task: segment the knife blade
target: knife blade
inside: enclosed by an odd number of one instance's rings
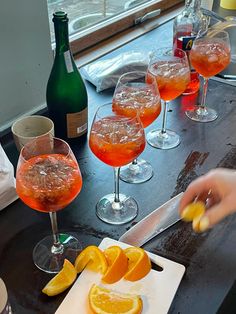
[[[134,226],[131,228],[120,237],[119,241],[135,246],[141,246],[177,222],[182,218],[179,217],[178,210],[179,202],[182,196],[183,192],[182,192],[171,199],[150,213],[149,215],[145,217]]]

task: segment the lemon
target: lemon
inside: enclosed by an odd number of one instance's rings
[[[204,214],[206,209],[205,205],[202,201],[199,201],[191,203],[184,208],[181,214],[181,218],[185,221],[190,222],[188,221],[193,221],[195,218],[200,217]]]
[[[107,271],[108,265],[106,258],[104,254],[97,246],[91,245],[87,247],[77,256],[77,257],[75,261],[75,268],[78,274],[79,273],[85,268],[85,267],[90,270],[104,274]]]

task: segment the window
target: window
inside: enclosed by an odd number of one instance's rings
[[[128,29],[125,33],[127,37],[127,41],[133,38],[133,32],[139,32],[141,28],[133,27],[135,19],[142,16],[148,12],[158,9],[167,12],[167,10],[179,3],[183,3],[183,0],[63,0],[46,0],[49,2],[36,0],[22,0],[20,1],[3,1],[1,8],[2,15],[1,20],[1,37],[4,44],[1,50],[1,59],[7,61],[2,63],[2,70],[0,74],[1,100],[0,106],[2,114],[0,117],[0,138],[9,132],[9,128],[15,119],[24,115],[30,115],[45,109],[45,97],[46,85],[50,72],[53,60],[53,56],[48,24],[48,19],[50,22],[51,34],[53,34],[52,19],[52,13],[57,10],[63,10],[68,12],[70,22],[75,23],[72,27],[76,30],[71,32],[71,47],[74,54],[84,49],[84,53],[80,53],[79,62],[84,64],[89,60],[80,55],[86,54],[88,50],[97,50],[91,52],[89,57],[94,59],[107,52],[105,50],[109,48],[109,51],[115,48],[113,39],[106,45],[102,41],[118,32]],[[80,31],[77,33],[77,24],[78,18]],[[98,46],[106,46],[98,52]],[[95,49],[91,46],[101,42]],[[91,13],[96,15],[96,20],[94,16],[90,20]],[[88,46],[92,48],[85,51]],[[9,25],[12,16],[14,17]]]
[[[52,41],[54,43],[54,33],[52,19],[53,12],[60,10],[67,12],[69,19],[69,30],[72,52],[76,53],[94,45],[99,42],[110,37],[115,34],[120,32],[135,25],[135,20],[140,17],[155,10],[159,9],[163,12],[179,3],[183,3],[183,0],[79,0],[48,0],[48,6],[50,26]]]

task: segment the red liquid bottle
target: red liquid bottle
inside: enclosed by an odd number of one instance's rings
[[[206,29],[206,21],[200,9],[201,4],[201,0],[185,0],[185,7],[183,11],[175,17],[173,25],[173,49],[177,48],[181,49],[185,51],[189,54],[194,40],[200,30]],[[191,80],[183,94],[186,95],[194,94],[199,90],[200,86],[199,74],[192,68],[190,63],[191,71]]]

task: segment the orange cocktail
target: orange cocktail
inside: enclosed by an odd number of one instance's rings
[[[210,38],[206,40],[198,40],[193,47],[190,54],[190,60],[193,66],[199,74],[206,78],[208,78],[217,74],[223,70],[230,62],[230,49],[228,44],[224,41],[220,39]]]
[[[151,85],[144,85],[142,86],[137,86],[137,88],[133,87],[122,87],[117,90],[116,91],[113,98],[113,111],[120,115],[128,116],[133,117],[139,112],[139,116],[144,128],[150,125],[159,115],[161,111],[161,104],[159,94],[156,94]]]
[[[31,158],[21,165],[17,174],[16,189],[19,196],[23,202],[33,209],[44,212],[54,212],[65,207],[77,196],[81,189],[82,185],[82,178],[77,164],[75,160],[71,159],[64,155],[60,154],[46,154],[44,155],[39,155]]]
[[[112,166],[114,171],[114,193],[107,194],[100,199],[96,205],[96,214],[102,221],[116,225],[123,224],[132,220],[137,216],[138,210],[137,202],[131,197],[119,192],[119,179],[120,167],[130,163],[145,149],[145,139],[144,130],[140,119],[137,112],[134,117],[129,117],[118,115],[114,112],[111,103],[99,107],[94,117],[89,138],[89,146],[96,157],[106,164]]]
[[[208,82],[210,77],[215,75],[219,73],[227,67],[230,62],[230,47],[229,34],[226,32],[219,29],[214,29],[209,28],[207,33],[204,33],[201,37],[201,34],[196,38],[193,44],[190,54],[190,59],[191,63],[196,70],[203,78],[203,90],[200,104],[196,106],[194,110],[188,110],[184,113],[191,119],[195,121],[202,122],[210,122],[215,120],[219,116],[216,110],[208,107],[206,103],[206,99],[208,87]]]
[[[121,75],[117,83],[112,102],[112,108],[114,113],[128,117],[134,117],[138,114],[144,128],[148,127],[160,114],[161,110],[161,106],[160,95],[155,78],[147,82],[146,72],[141,71],[131,71]],[[124,181],[130,183],[140,183],[148,181],[153,175],[153,169],[150,163],[143,159],[139,159],[135,158],[132,163],[122,167],[120,171],[120,178]]]
[[[110,116],[100,119],[94,123],[90,135],[89,144],[92,151],[100,160],[109,165],[113,167],[120,167],[129,163],[134,159],[144,150],[145,146],[145,138],[143,130],[137,129],[135,120],[133,123],[129,123],[129,128],[126,128],[126,121],[128,122],[127,118],[123,116]]]
[[[188,83],[190,79],[189,68],[187,67],[183,67],[183,63],[181,59],[177,58],[166,60],[161,60],[154,63],[149,66],[148,71],[148,80],[150,80],[150,74],[156,79],[158,86],[160,95],[162,100],[168,101],[172,100],[176,98],[182,94],[185,90]]]
[[[52,228],[52,235],[47,236],[37,243],[33,251],[33,260],[35,264],[39,269],[49,273],[56,273],[60,271],[63,265],[65,259],[70,260],[73,264],[78,254],[81,249],[81,245],[78,239],[70,233],[59,233],[57,223],[57,211],[62,209],[71,203],[80,192],[82,185],[82,178],[78,164],[74,155],[68,143],[58,138],[49,136],[38,137],[27,143],[22,149],[18,161],[16,175],[16,191],[22,201],[32,209],[49,214]]]
[[[167,105],[168,102],[178,97],[185,91],[187,86],[190,81],[190,71],[187,57],[186,52],[180,49],[171,47],[167,47],[165,48],[160,48],[155,51],[153,51],[150,57],[150,61],[148,66],[147,81],[148,82],[155,79],[157,83],[161,99],[163,100],[163,117],[162,128],[160,129],[150,131],[147,135],[147,140],[150,145],[157,148],[162,149],[170,149],[175,147],[179,145],[180,141],[179,135],[175,132],[171,130],[166,129]]]

